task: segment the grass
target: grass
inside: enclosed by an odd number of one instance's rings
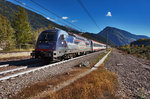
[[[46,80],[39,82],[24,89],[23,90],[23,91],[19,93],[15,96],[14,96],[10,99],[27,99],[27,98],[36,96],[38,93],[38,95],[42,94],[43,91],[48,90],[49,90],[53,87],[63,82],[64,81],[65,81],[72,78],[73,77],[79,74],[80,73],[85,71],[85,70],[78,68],[80,69],[75,69],[77,70],[73,71],[59,75],[56,76],[51,78],[52,79],[47,78]]]
[[[100,55],[95,59],[91,60],[91,61],[90,64],[91,62],[90,69],[92,67],[101,59],[106,55],[105,53],[101,53],[101,55]]]
[[[34,49],[30,48],[32,49],[20,49],[6,50],[2,50],[1,49],[0,54],[3,54],[0,56],[0,60],[4,60],[16,58],[27,57],[31,56],[30,55],[30,53],[14,53],[17,52],[30,52]]]
[[[33,48],[30,49],[18,49],[6,50],[0,50],[0,53],[4,53],[15,52],[24,52],[28,51],[26,52],[34,50]]]
[[[96,70],[89,74],[79,79],[73,83],[65,87],[57,92],[52,93],[51,90],[57,85],[58,85],[63,82],[73,78],[82,73],[90,69],[88,68],[90,67],[79,68],[75,67],[74,66],[75,70],[70,72],[71,73],[67,73],[60,75],[58,75],[52,78],[53,79],[48,79],[44,81],[39,82],[27,88],[25,88],[22,92],[11,98],[14,99],[36,99],[34,98],[43,99],[117,99],[116,92],[118,87],[118,83],[116,74],[105,69],[104,64]],[[105,54],[100,54],[96,59],[92,59],[90,63],[92,63],[92,65],[96,64]]]
[[[80,79],[76,81],[72,84],[55,93],[51,94],[48,94],[50,95],[43,98],[44,99],[116,99],[120,98],[116,96],[116,92],[118,87],[118,83],[116,74],[105,69],[104,68],[102,65],[99,69],[91,73]]]
[[[30,52],[27,52],[26,54],[25,50],[23,51],[23,50],[18,53],[15,53],[15,51],[11,51],[7,52],[6,51],[4,52],[0,52],[0,60],[4,60],[16,58],[26,57],[30,57],[30,55],[31,57]],[[16,52],[18,52],[17,50]],[[11,54],[11,52],[12,52],[12,53]],[[23,52],[23,53],[22,54],[22,52]],[[24,54],[24,52],[25,52],[25,53]]]
[[[137,47],[127,46],[123,46],[118,49],[121,50],[129,54],[135,55],[135,56],[143,58],[150,60],[150,46],[142,47]]]
[[[20,56],[14,57],[2,58],[0,55],[0,61],[3,61],[1,62],[6,61],[18,60],[22,60],[31,58],[31,56]]]
[[[117,75],[114,73],[109,71],[104,68],[104,64],[101,66],[96,70],[82,78],[81,78],[70,85],[57,92],[53,93],[50,93],[49,91],[49,95],[42,96],[39,98],[44,99],[119,99],[119,98],[116,94],[116,92],[118,88],[119,84],[118,85]],[[104,54],[102,54],[96,59],[92,61],[94,65],[98,60],[104,56]]]

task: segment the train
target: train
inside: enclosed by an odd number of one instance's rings
[[[106,49],[106,45],[102,43],[97,42],[93,40],[90,40],[84,37],[74,33],[67,32],[63,30],[59,29],[48,29],[50,30],[46,30],[42,32],[41,32],[36,43],[35,49],[32,51],[31,56],[34,58],[46,59],[51,60],[61,60],[75,57],[81,55],[87,54],[93,52]]]

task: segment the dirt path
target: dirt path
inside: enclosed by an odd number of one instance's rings
[[[125,97],[133,99],[150,99],[150,64],[145,60],[141,60],[133,56],[127,54],[123,54],[121,51],[114,49],[111,54],[108,60],[105,64],[105,68],[106,68],[111,71],[116,73],[118,75],[118,79],[120,84],[120,87],[118,93],[121,97]]]

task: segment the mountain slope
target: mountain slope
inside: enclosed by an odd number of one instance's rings
[[[150,39],[139,39],[139,40],[131,42],[132,43],[129,45],[133,46],[132,45],[136,46],[136,45],[140,46],[140,47],[144,45],[145,46],[150,46]]]
[[[58,28],[68,31],[73,32],[78,34],[81,32],[71,27],[66,25],[67,26],[64,26],[57,24],[56,23],[46,19],[45,17],[41,16],[41,15],[29,10],[25,9],[27,13],[28,19],[33,30],[34,29],[42,28],[46,27],[51,24],[52,25]],[[16,5],[10,2],[4,0],[0,0],[0,14],[2,14],[2,15],[7,17],[10,21],[13,21],[14,14],[18,9],[18,5]],[[106,43],[104,42],[106,42],[105,38],[101,37],[101,36],[99,37],[95,34],[89,33],[85,33],[87,34],[83,34],[89,37],[88,38],[98,41]]]
[[[104,36],[102,37],[106,38],[106,33],[108,33],[108,39],[113,42],[116,46],[120,46],[124,45],[129,44],[133,41],[134,41],[138,39],[148,39],[149,37],[141,35],[136,35],[132,34],[129,32],[119,29],[112,27],[106,27],[106,28],[102,30],[102,31],[97,34],[100,36]]]
[[[104,30],[97,34],[90,33],[86,33],[82,36],[85,36],[91,39],[105,43],[106,43],[106,38],[105,40],[106,34],[107,32],[108,34],[109,42],[107,42],[111,45],[115,45],[120,46],[125,44],[129,44],[129,43],[138,39],[144,38],[145,39],[149,38],[145,36],[135,35],[134,35],[126,31],[111,27],[106,27]],[[63,26],[49,20],[48,20],[44,17],[39,14],[36,13],[29,10],[25,9],[27,13],[29,22],[30,22],[32,29],[36,29],[46,27],[51,24],[52,25],[55,27],[68,31],[76,33],[80,34],[79,33],[81,32],[71,27],[67,26]],[[13,19],[14,13],[17,11],[18,7],[19,6],[5,0],[0,0],[0,14],[3,14],[1,15],[6,16],[11,22]]]
[[[99,42],[107,44],[106,43],[106,39],[104,37],[97,34],[91,33],[85,32],[87,33],[85,33],[81,35],[89,39],[94,40]],[[114,46],[113,42],[112,42],[108,40],[108,44],[111,46]]]
[[[42,28],[46,27],[50,24],[58,28],[66,30],[66,27],[60,25],[51,21],[46,19],[46,18],[41,15],[29,10],[25,9],[27,13],[28,17],[28,19],[32,28],[33,29]],[[4,17],[5,16],[11,21],[13,20],[14,14],[18,9],[18,5],[16,5],[12,3],[5,0],[0,0],[0,15],[1,13]]]

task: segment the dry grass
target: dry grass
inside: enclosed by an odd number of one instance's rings
[[[116,74],[109,71],[103,68],[103,66],[98,69],[99,70],[94,71],[86,76],[76,81],[72,84],[68,86],[57,92],[50,94],[48,95],[50,96],[46,96],[42,99],[117,99],[116,93],[115,93],[118,87],[118,83]]]
[[[14,97],[11,98],[14,99],[28,99],[26,98],[33,99],[73,99],[117,99],[116,93],[115,93],[118,87],[118,83],[116,74],[104,69],[104,65],[98,68],[98,69],[87,75],[86,76],[79,79],[73,83],[66,87],[65,87],[57,92],[53,93],[51,93],[51,91],[55,86],[76,76],[86,71],[88,69],[86,68],[76,68],[75,71],[71,71],[70,73],[66,73],[62,75],[58,75],[51,79],[48,79],[45,81],[40,82],[27,88],[26,88],[20,93]],[[91,60],[92,65],[93,65],[98,62],[98,60],[102,58],[105,54],[101,54],[98,58]]]
[[[88,68],[92,68],[98,61],[99,63],[99,60],[103,58],[106,54],[107,53],[100,53],[100,54],[97,58],[93,59],[91,59],[90,63],[90,67]]]
[[[24,89],[23,90],[23,91],[19,93],[15,96],[14,96],[10,99],[26,99],[30,97],[35,96],[38,94],[42,93],[43,91],[50,90],[55,86],[67,80],[72,78],[73,77],[74,77],[79,74],[85,71],[87,69],[81,69],[79,68],[75,70],[70,72],[59,75],[56,76],[51,78],[52,79],[48,78],[47,79],[47,80],[39,82]]]
[[[29,49],[18,49],[6,50],[0,50],[0,53],[4,53],[17,52],[27,52],[35,50],[32,48]]]
[[[0,62],[7,61],[19,60],[28,59],[32,57],[30,56],[17,56],[19,57],[15,57],[3,58],[0,57]]]

